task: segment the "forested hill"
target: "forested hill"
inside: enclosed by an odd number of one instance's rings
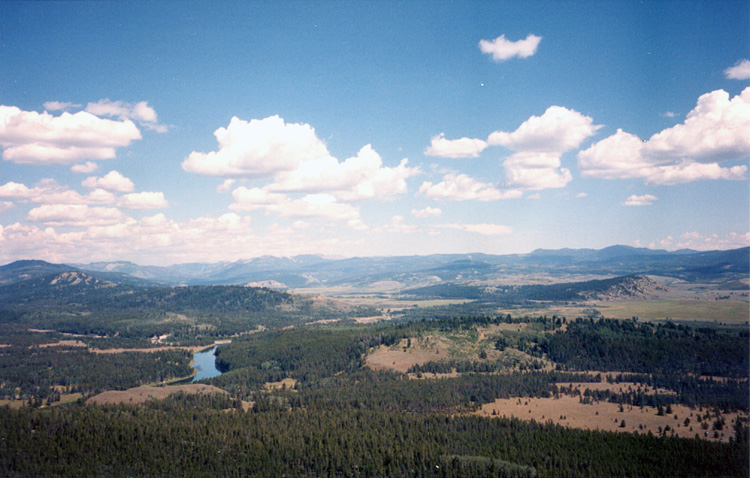
[[[450,299],[464,299],[511,304],[516,304],[528,301],[581,301],[589,299],[641,297],[649,292],[662,287],[648,277],[636,275],[600,280],[542,285],[500,286],[470,285],[454,283],[448,283],[425,287],[404,290],[404,294],[423,297]]]
[[[258,326],[286,326],[319,320],[364,315],[374,315],[374,310],[349,306],[333,301],[321,301],[295,294],[263,288],[232,286],[143,287],[106,281],[81,271],[74,270],[41,275],[27,280],[0,286],[0,323],[17,323],[40,328],[75,333],[115,334],[137,336],[160,334],[176,330],[185,333],[209,332],[215,335],[232,334],[246,331]]]
[[[695,251],[691,250],[669,251],[621,246],[612,246],[601,250],[586,249],[537,250],[528,254],[491,255],[487,254],[438,254],[421,256],[330,258],[309,255],[281,258],[267,256],[232,262],[180,264],[169,266],[144,266],[122,261],[71,265],[51,264],[41,261],[20,261],[0,267],[0,285],[25,280],[54,272],[83,271],[101,280],[141,286],[176,285],[244,285],[262,283],[279,288],[305,289],[309,287],[346,286],[362,289],[389,282],[393,291],[442,282],[490,281],[515,276],[526,277],[530,274],[542,274],[550,276],[577,275],[608,277],[638,274],[671,277],[690,282],[712,283],[725,289],[748,288],[741,283],[750,275],[750,247],[720,251]]]

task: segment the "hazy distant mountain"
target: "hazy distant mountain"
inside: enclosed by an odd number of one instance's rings
[[[142,279],[139,277],[117,271],[98,270],[88,271],[81,268],[65,264],[56,264],[38,260],[21,260],[0,267],[0,285],[8,285],[42,277],[49,277],[69,273],[81,273],[88,272],[88,275],[99,281],[138,286],[149,286],[160,285],[156,282]]]
[[[78,270],[70,266],[63,264],[54,264],[39,260],[20,260],[4,266],[0,266],[0,285],[12,284],[41,276],[62,272]]]
[[[528,254],[493,255],[489,254],[441,254],[420,256],[364,257],[333,259],[315,255],[288,257],[267,256],[231,262],[181,264],[170,266],[142,266],[129,262],[101,262],[71,266],[35,261],[20,261],[0,267],[0,284],[16,282],[43,274],[76,270],[86,271],[101,280],[136,285],[240,285],[255,283],[272,283],[279,287],[298,289],[323,286],[345,286],[364,288],[387,283],[395,290],[444,282],[486,281],[527,274],[616,276],[642,274],[669,276],[692,282],[733,282],[750,276],[750,247],[724,251],[704,251],[682,250],[673,252],[617,245],[601,249],[582,249],[536,250]]]

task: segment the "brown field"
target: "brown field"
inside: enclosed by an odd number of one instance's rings
[[[726,423],[718,438],[714,438],[714,431],[711,426],[715,419],[714,415],[704,422],[710,425],[705,431],[697,420],[697,415],[704,415],[708,409],[701,411],[681,405],[672,405],[672,414],[658,417],[656,408],[623,405],[623,412],[619,411],[620,405],[608,402],[597,402],[590,404],[582,404],[578,396],[560,395],[560,398],[523,398],[499,399],[483,406],[475,414],[481,416],[512,417],[544,423],[548,422],[573,428],[620,432],[652,433],[657,436],[659,427],[663,429],[668,425],[671,429],[667,434],[685,438],[699,437],[707,440],[728,442],[733,433],[732,425],[738,417],[747,422],[748,414],[732,413],[723,414]],[[630,383],[610,384],[601,382],[575,384],[582,390],[608,388],[614,390],[631,388],[636,389],[639,385]],[[686,417],[691,421],[688,425],[684,424]],[[620,426],[624,420],[625,426]]]
[[[88,347],[85,343],[79,340],[61,340],[55,343],[41,344],[39,346],[40,348],[55,347]]]
[[[423,346],[406,348],[407,340],[403,339],[398,345],[389,348],[380,346],[367,356],[366,361],[366,365],[372,369],[377,370],[382,370],[386,369],[395,370],[404,373],[414,365],[422,365],[431,361],[437,361],[449,358],[448,344],[443,340],[435,338],[428,347]]]
[[[731,324],[737,325],[750,323],[750,306],[746,300],[667,299],[654,299],[652,300],[629,300],[595,301],[568,306],[545,306],[541,303],[539,308],[531,309],[499,309],[498,312],[504,314],[509,313],[515,317],[522,316],[557,315],[573,319],[577,317],[585,317],[591,309],[597,309],[605,318],[628,319],[635,317],[645,321],[662,320],[669,318],[674,320]]]
[[[286,378],[278,382],[269,382],[265,383],[265,387],[266,391],[271,391],[284,389],[289,390],[293,390],[297,382],[294,378]]]
[[[155,387],[146,385],[122,391],[107,391],[90,398],[86,402],[86,404],[110,404],[133,403],[142,403],[150,399],[165,399],[170,395],[175,393],[182,392],[192,394],[228,394],[223,390],[213,386],[202,384],[185,384],[183,385],[175,385],[160,387]]]

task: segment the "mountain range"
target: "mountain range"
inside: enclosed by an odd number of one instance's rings
[[[690,282],[702,282],[747,287],[746,280],[750,275],[750,247],[718,251],[698,251],[690,250],[666,251],[617,245],[601,249],[582,249],[536,250],[527,254],[492,255],[488,254],[443,254],[419,256],[363,257],[335,259],[314,255],[287,257],[267,256],[232,262],[178,264],[170,266],[147,266],[121,261],[80,264],[56,264],[35,260],[17,261],[0,267],[0,285],[15,283],[42,275],[74,271],[84,271],[100,280],[139,286],[211,285],[260,285],[268,287],[300,289],[315,287],[344,287],[398,291],[411,287],[423,286],[445,282],[480,282],[532,275],[609,277],[633,274],[648,274],[670,277]]]

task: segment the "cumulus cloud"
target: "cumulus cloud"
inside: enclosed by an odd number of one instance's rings
[[[143,264],[162,264],[181,263],[199,260],[207,262],[244,259],[264,255],[284,256],[315,253],[336,254],[353,246],[356,242],[337,235],[299,231],[306,227],[305,221],[292,221],[289,227],[275,225],[256,232],[250,217],[237,212],[229,212],[216,217],[203,216],[182,221],[171,220],[161,213],[139,219],[126,216],[116,223],[102,223],[64,232],[61,228],[44,224],[16,223],[0,227],[0,264],[26,257],[33,257],[54,262],[88,262],[104,260],[131,260]]]
[[[142,101],[134,104],[122,101],[112,101],[108,99],[102,99],[95,103],[88,103],[84,110],[98,116],[116,117],[122,120],[128,119],[134,120],[148,129],[163,133],[169,129],[164,125],[158,124],[158,116],[154,109],[148,105],[147,101]]]
[[[495,224],[447,224],[442,227],[458,229],[487,236],[505,236],[511,234],[513,230],[510,226]]]
[[[115,157],[115,148],[128,146],[132,141],[141,139],[140,131],[130,119],[118,121],[100,118],[88,112],[79,112],[72,114],[65,112],[58,116],[30,111],[24,111],[16,107],[0,105],[0,146],[4,147],[2,159],[23,164],[66,164],[77,163],[83,160],[101,160]]]
[[[442,210],[438,208],[434,208],[429,206],[421,210],[413,209],[411,212],[411,214],[418,218],[423,218],[440,216],[442,214]]]
[[[115,208],[107,207],[90,207],[86,205],[52,204],[44,204],[30,210],[27,216],[27,220],[33,222],[40,222],[50,226],[96,226],[117,224],[123,220],[125,216],[121,211]]]
[[[17,199],[34,203],[45,204],[110,204],[115,201],[115,197],[111,192],[100,189],[95,189],[85,196],[64,186],[62,186],[52,179],[43,179],[31,188],[21,183],[9,182],[0,187],[0,198]]]
[[[612,179],[627,178],[642,178],[653,184],[674,184],[706,179],[745,179],[747,166],[721,167],[718,162],[744,159],[750,154],[750,102],[750,88],[746,88],[741,94],[730,99],[728,92],[719,90],[702,95],[698,100],[696,107],[687,115],[684,122],[655,134],[647,141],[619,129],[615,134],[596,143],[587,149],[578,153],[578,166],[584,176]]]
[[[520,152],[512,155],[503,162],[507,184],[513,187],[528,190],[540,190],[550,188],[562,188],[573,179],[569,170],[561,167],[560,155],[556,153],[532,152]]]
[[[222,193],[227,193],[231,191],[233,186],[236,182],[236,180],[232,179],[227,179],[223,181],[223,183],[218,186],[217,187],[217,192]]]
[[[375,232],[381,233],[398,234],[410,234],[416,232],[418,229],[418,227],[414,225],[410,225],[405,223],[405,218],[399,215],[395,215],[391,218],[391,222],[389,224],[376,228]]]
[[[262,209],[270,213],[278,214],[283,217],[298,218],[321,218],[338,221],[346,221],[352,227],[356,229],[365,229],[366,227],[360,219],[359,210],[350,204],[338,202],[333,195],[324,193],[316,194],[309,194],[297,199],[291,198],[287,195],[270,191],[263,188],[248,188],[241,186],[232,192],[234,203],[229,207],[234,210],[249,211]]]
[[[407,191],[406,179],[420,172],[417,168],[408,167],[408,160],[403,159],[397,167],[385,167],[382,159],[370,145],[363,146],[356,156],[348,158],[342,162],[331,156],[324,142],[317,137],[313,128],[306,124],[288,124],[277,115],[260,120],[254,119],[248,122],[234,117],[227,128],[220,128],[214,133],[219,144],[219,150],[207,153],[192,152],[182,164],[183,169],[190,172],[212,176],[255,179],[273,179],[272,183],[267,186],[268,191],[289,193],[293,192],[314,194],[323,193],[333,195],[338,201],[354,201],[373,198],[386,199]],[[231,183],[224,183],[223,189],[231,188]]]
[[[449,140],[444,138],[444,132],[431,138],[431,145],[425,149],[424,154],[429,156],[433,156],[453,158],[469,158],[478,157],[481,152],[488,146],[487,142],[479,139],[473,139],[464,137],[456,140]]]
[[[750,60],[746,59],[742,59],[733,66],[724,70],[725,77],[728,79],[745,80],[750,79]]]
[[[384,167],[381,157],[369,145],[365,145],[356,155],[341,162],[332,157],[308,160],[300,163],[294,170],[280,172],[276,177],[274,183],[269,186],[269,190],[289,192],[327,192],[344,201],[354,201],[363,199],[378,198],[382,199],[406,192],[407,188],[406,179],[416,174],[419,170],[407,166],[408,160],[404,159],[396,168]]]
[[[88,161],[82,164],[76,164],[71,167],[71,171],[75,173],[84,174],[91,173],[98,169],[98,164],[91,161]]]
[[[9,201],[0,201],[0,214],[2,214],[15,207],[14,203],[13,203]]]
[[[557,153],[562,153],[578,147],[585,139],[595,134],[602,125],[593,125],[593,119],[576,111],[559,106],[551,106],[540,116],[532,116],[521,124],[514,132],[507,132],[497,131],[490,134],[487,141],[491,145],[500,145],[515,151],[527,151]]]
[[[747,247],[750,242],[750,232],[739,233],[733,232],[718,234],[717,233],[706,235],[693,231],[684,233],[676,237],[670,236],[655,242],[649,244],[649,248],[662,248],[672,250],[684,249],[703,250],[723,250]]]
[[[426,180],[419,189],[419,193],[430,199],[439,200],[450,200],[457,201],[470,200],[489,201],[512,198],[517,198],[521,196],[522,192],[518,190],[511,190],[501,191],[491,184],[481,182],[464,174],[449,173],[445,175],[440,183],[434,184]]]
[[[158,209],[168,207],[168,203],[165,198],[163,192],[142,192],[138,193],[134,193],[126,194],[119,198],[116,206],[127,209]]]
[[[248,122],[233,116],[228,127],[217,129],[214,133],[219,146],[218,150],[207,153],[192,152],[182,164],[183,169],[189,172],[205,175],[222,177],[269,178],[282,171],[290,171],[296,169],[300,163],[328,159],[330,155],[325,144],[317,137],[313,128],[306,124],[287,123],[278,116],[272,116],[261,120],[255,119]]]
[[[482,39],[479,43],[479,47],[483,54],[490,54],[495,62],[500,62],[505,61],[514,57],[523,58],[527,58],[535,54],[542,37],[530,33],[526,38],[522,40],[513,41],[507,40],[504,34],[491,41]]]
[[[103,177],[96,177],[92,176],[83,181],[82,186],[93,189],[97,188],[115,192],[126,193],[134,191],[134,185],[131,179],[124,176],[116,170],[112,170]]]
[[[43,104],[44,108],[49,111],[64,111],[68,109],[81,107],[82,105],[69,102],[49,101]]]
[[[561,157],[564,152],[577,148],[585,139],[595,134],[602,125],[594,125],[592,118],[573,110],[558,106],[551,106],[540,116],[532,116],[512,132],[497,131],[490,134],[487,142],[491,145],[500,145],[517,152],[503,162],[507,186],[512,187],[533,190],[564,187],[572,178],[569,170],[561,167]]]
[[[655,200],[659,199],[655,196],[650,194],[639,195],[632,195],[627,198],[622,204],[626,206],[643,206],[652,205]]]

